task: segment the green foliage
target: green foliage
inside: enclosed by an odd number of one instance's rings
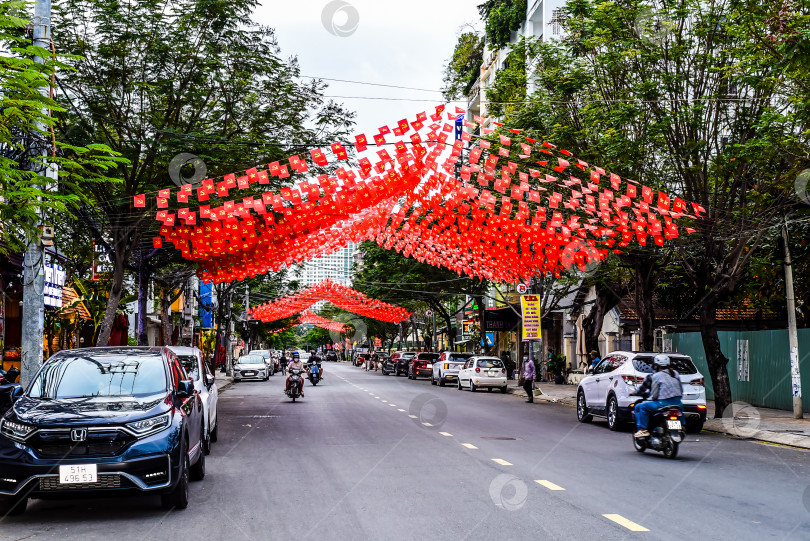
[[[501,117],[514,110],[520,108],[527,92],[527,81],[526,72],[528,51],[530,44],[523,38],[510,48],[502,69],[496,74],[494,83],[486,89],[486,95],[490,114],[497,117]],[[515,102],[513,105],[505,102]]]
[[[49,97],[50,80],[57,70],[67,68],[64,63],[47,50],[31,45],[30,38],[24,37],[24,31],[29,25],[26,12],[27,2],[8,1],[0,5],[0,42],[3,46],[0,56],[0,141],[0,253],[23,250],[25,243],[38,237],[37,222],[41,219],[48,222],[71,211],[80,200],[73,190],[80,184],[113,180],[103,175],[121,161],[105,146],[96,144],[90,139],[84,147],[67,144],[61,139],[52,142],[51,130],[56,122],[48,113],[62,111],[61,106]],[[59,167],[60,179],[58,187],[44,175],[49,163]],[[45,58],[43,63],[34,62],[34,56]],[[55,152],[54,157],[42,157]]]
[[[548,372],[553,375],[561,375],[564,373],[566,366],[566,356],[562,354],[555,354],[548,362]]]
[[[509,43],[510,33],[518,30],[526,17],[527,5],[526,0],[489,0],[478,6],[479,12],[486,25],[486,36],[489,48],[494,49],[502,47]]]
[[[446,100],[454,100],[469,95],[480,74],[481,67],[483,60],[484,38],[473,32],[464,32],[459,37],[451,59],[445,69],[443,78],[444,84],[443,93]]]

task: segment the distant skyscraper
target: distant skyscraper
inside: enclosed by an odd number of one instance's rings
[[[302,266],[301,284],[305,287],[318,283],[326,279],[329,279],[347,286],[352,286],[354,257],[356,248],[355,243],[349,242],[346,246],[331,254],[316,258],[306,262]]]

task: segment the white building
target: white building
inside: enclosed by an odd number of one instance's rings
[[[301,265],[301,276],[300,281],[301,285],[305,287],[313,285],[327,279],[349,286],[352,284],[356,246],[354,242],[349,242],[346,246],[331,254],[312,259]]]

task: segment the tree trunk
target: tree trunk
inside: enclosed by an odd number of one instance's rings
[[[589,352],[594,350],[599,351],[599,336],[601,333],[604,317],[619,303],[621,299],[620,295],[624,295],[626,288],[619,288],[618,291],[609,286],[595,285],[596,297],[592,308],[587,317],[583,318],[583,324],[585,339],[586,351]],[[607,353],[600,351],[600,356]]]
[[[171,344],[172,336],[170,320],[170,289],[166,286],[161,287],[160,302],[160,310],[161,322],[163,333],[163,345],[168,346],[173,345]]]
[[[139,346],[148,346],[147,321],[147,317],[149,289],[149,282],[151,278],[151,274],[145,264],[141,263],[139,267],[138,300],[137,342]]]
[[[715,418],[722,418],[724,410],[731,404],[732,399],[727,365],[730,360],[722,353],[717,327],[716,319],[717,299],[713,296],[709,296],[700,304],[699,315],[701,330],[701,337],[714,391],[715,409]]]
[[[649,258],[641,258],[636,260],[634,268],[635,296],[635,307],[639,318],[640,348],[644,351],[653,351],[654,347],[654,339],[655,317],[653,302],[653,298],[655,270],[655,263],[653,259]]]
[[[108,345],[111,332],[122,294],[126,259],[128,258],[128,251],[123,248],[127,241],[126,238],[120,239],[116,238],[114,254],[114,270],[112,283],[107,302],[105,313],[99,328],[96,344],[97,347],[103,347]]]

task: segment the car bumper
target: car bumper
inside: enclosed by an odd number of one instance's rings
[[[458,378],[458,372],[449,372],[447,371],[440,374],[440,378],[447,380],[454,380]]]
[[[507,385],[507,381],[505,377],[473,377],[471,380],[476,386],[481,387],[503,387]]]
[[[432,376],[432,370],[416,370],[415,373],[418,376],[422,376],[427,377]]]
[[[264,370],[236,371],[235,369],[233,378],[237,379],[250,380],[263,380],[266,376],[267,372]],[[244,371],[245,372],[253,372],[253,375],[245,375]]]

